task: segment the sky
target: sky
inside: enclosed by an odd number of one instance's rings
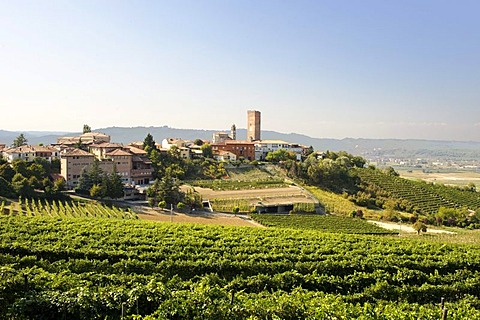
[[[259,110],[262,114],[262,130],[299,133],[319,138],[382,138],[480,141],[480,1],[404,0],[390,1],[324,0],[226,0],[124,1],[118,0],[46,1],[0,0],[0,129],[15,131],[80,131],[86,123],[94,129],[107,127],[166,126],[177,128],[227,130],[234,122],[238,128],[246,128],[246,110]]]

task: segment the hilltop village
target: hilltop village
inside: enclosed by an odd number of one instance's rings
[[[66,189],[75,189],[78,185],[83,171],[88,167],[96,163],[103,172],[116,172],[125,186],[125,198],[137,198],[143,194],[146,188],[154,182],[155,176],[151,161],[145,147],[145,141],[133,142],[126,145],[112,141],[110,136],[100,132],[91,132],[87,126],[82,135],[58,138],[56,143],[49,145],[29,145],[24,142],[19,145],[8,147],[4,144],[0,144],[0,151],[4,159],[10,164],[18,159],[28,162],[32,162],[38,157],[50,163],[57,161],[61,163],[59,175],[55,175],[52,179],[64,179]],[[198,159],[207,157],[212,158],[220,162],[234,163],[239,162],[265,161],[269,153],[284,151],[299,161],[305,156],[313,152],[312,147],[279,140],[261,140],[261,112],[256,110],[248,110],[247,115],[247,136],[245,140],[238,139],[235,124],[231,126],[230,132],[215,132],[210,142],[200,139],[192,140],[184,140],[180,138],[166,137],[159,143],[154,142],[156,150],[162,154],[173,152],[183,159]],[[148,138],[153,142],[153,136]]]

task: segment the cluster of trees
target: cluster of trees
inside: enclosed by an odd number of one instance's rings
[[[57,159],[51,163],[44,159],[40,158],[36,158],[33,162],[29,163],[23,160],[18,159],[10,163],[0,158],[0,195],[12,198],[16,197],[31,198],[37,195],[35,190],[42,190],[44,198],[56,199],[60,198],[65,187],[65,182],[62,178],[55,180],[51,179],[51,173],[58,173],[60,169],[60,163]]]
[[[195,159],[186,159],[182,158],[180,151],[176,146],[172,147],[166,152],[162,152],[156,148],[156,144],[151,134],[148,134],[144,140],[143,148],[147,152],[154,168],[154,178],[160,179],[166,175],[169,175],[170,177],[182,180],[199,179],[217,179],[226,175],[226,171],[223,164],[214,160],[211,145],[203,143],[203,141],[199,139],[195,140],[195,144],[200,145],[203,154],[203,158]]]
[[[156,206],[163,208],[174,206],[180,210],[186,209],[191,210],[202,206],[202,200],[200,194],[191,190],[186,192],[180,191],[180,184],[179,180],[172,177],[168,173],[160,179],[156,179],[154,183],[147,191],[148,202],[152,208]]]
[[[105,172],[99,167],[99,163],[96,159],[92,165],[83,169],[79,179],[79,183],[75,191],[81,194],[87,194],[93,197],[100,198],[104,198],[106,197],[114,199],[121,198],[124,194],[124,190],[123,183],[114,166],[114,169],[112,173]]]
[[[346,191],[351,193],[357,190],[357,179],[355,175],[351,173],[350,169],[356,167],[360,168],[365,166],[366,161],[362,157],[354,156],[345,152],[335,152],[327,151],[322,158],[318,158],[313,154],[309,155],[303,162],[298,162],[292,159],[285,160],[282,164],[287,171],[290,177],[302,180],[305,184],[317,186],[336,192],[342,193]]]
[[[480,208],[475,211],[470,210],[466,208],[452,208],[440,207],[437,214],[435,216],[435,223],[438,225],[453,226],[466,227],[478,229],[480,228]]]

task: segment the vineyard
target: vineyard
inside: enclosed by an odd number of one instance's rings
[[[377,217],[379,213],[374,210],[369,209],[356,205],[341,195],[331,192],[323,190],[317,187],[311,186],[305,186],[305,189],[309,191],[313,195],[314,195],[325,209],[326,213],[330,213],[342,215],[346,216],[350,216],[354,211],[361,210],[365,213],[365,216],[370,217]]]
[[[6,207],[4,202],[0,202],[0,214],[2,213],[11,216],[17,215],[34,216],[40,216],[60,218],[82,218],[86,217],[95,218],[105,218],[128,219],[137,219],[137,215],[129,209],[125,210],[114,206],[110,207],[103,204],[91,202],[92,203],[72,202],[50,201],[33,200],[25,199],[20,199],[19,202],[11,202],[8,209]]]
[[[408,180],[400,177],[386,174],[378,170],[366,169],[356,169],[358,176],[365,182],[376,186],[388,192],[393,198],[406,200],[416,207],[417,211],[426,215],[432,215],[437,213],[440,207],[453,208],[467,207],[472,210],[480,209],[480,193],[476,192],[462,190],[442,185],[429,184],[425,182]]]
[[[119,319],[123,316],[127,319],[326,319],[441,319],[440,298],[445,297],[448,319],[480,319],[480,247],[476,245],[441,243],[422,237],[404,239],[386,236],[333,234],[313,230],[272,228],[264,229],[162,224],[134,220],[77,218],[62,219],[39,216],[0,216],[0,319]]]
[[[253,180],[219,180],[221,179],[213,180],[195,180],[187,182],[191,185],[204,188],[209,188],[213,190],[241,190],[252,189],[275,188],[280,188],[288,186],[283,179],[279,179],[269,178],[271,179]]]
[[[361,219],[340,216],[324,215],[307,215],[303,214],[297,215],[284,215],[258,214],[254,214],[250,216],[256,221],[265,226],[271,227],[318,230],[323,232],[353,234],[382,234],[386,235],[391,234],[399,234],[395,232],[384,229]]]

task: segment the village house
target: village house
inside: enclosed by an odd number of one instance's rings
[[[95,156],[92,154],[82,150],[78,149],[72,149],[68,150],[65,150],[61,158],[61,176],[65,179],[67,188],[71,189],[75,188],[78,184],[78,180],[82,172],[83,168],[90,166],[94,162]]]
[[[65,179],[69,188],[74,188],[78,183],[78,179],[83,168],[92,164],[95,159],[98,159],[100,168],[106,172],[112,172],[116,171],[124,184],[133,186],[149,184],[153,179],[153,171],[147,152],[133,146],[124,146],[121,144],[106,142],[95,144],[89,146],[90,153],[79,149],[67,149],[62,155],[61,167],[62,171],[62,175]]]
[[[88,148],[90,153],[94,154],[95,155],[97,159],[101,160],[106,158],[106,154],[115,150],[120,149],[124,146],[121,144],[115,143],[103,142],[101,143],[95,144],[91,144]]]
[[[57,145],[62,145],[72,147],[80,144],[88,146],[88,145],[104,143],[110,143],[110,136],[103,133],[95,132],[89,132],[83,134],[79,136],[69,137],[62,137],[57,139]]]
[[[17,159],[23,160],[28,162],[32,162],[36,158],[41,158],[46,160],[50,162],[54,159],[60,159],[60,149],[50,146],[40,146],[26,145],[18,147],[4,148],[2,151],[3,158],[5,158],[10,163]]]
[[[214,154],[214,159],[218,161],[235,161],[237,160],[237,156],[233,153],[229,151],[223,150],[219,150],[215,153]]]
[[[287,151],[292,152],[296,155],[296,160],[301,160],[304,148],[303,146],[295,143],[291,143],[280,140],[261,140],[255,142],[255,159],[260,161],[264,160],[269,152],[273,152],[278,150],[283,149]]]
[[[147,152],[142,149],[137,148],[132,146],[127,146],[123,148],[132,154],[132,167],[130,171],[131,185],[148,185],[153,179],[153,174],[154,170],[152,167],[152,163],[148,156]]]
[[[163,139],[161,144],[161,148],[169,150],[170,149],[174,146],[178,148],[187,146],[186,145],[186,141],[182,139],[178,138],[166,138],[164,139]]]
[[[214,154],[218,154],[220,150],[221,151],[228,151],[232,153],[239,159],[254,160],[255,158],[255,146],[253,142],[243,141],[232,140],[228,140],[220,143],[212,143],[212,150]]]

